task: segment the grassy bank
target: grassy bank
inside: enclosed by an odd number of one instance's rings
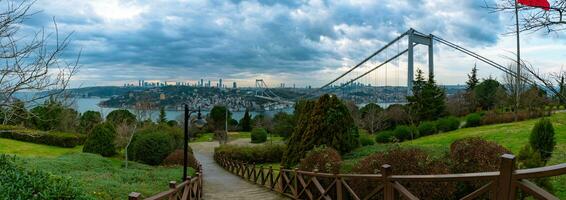
[[[39,169],[56,175],[70,177],[76,180],[81,184],[90,195],[100,199],[125,199],[130,192],[140,192],[146,197],[168,189],[168,182],[172,180],[180,181],[182,174],[182,167],[157,167],[141,164],[134,162],[130,162],[127,170],[124,165],[124,161],[119,158],[106,158],[98,155],[86,153],[82,153],[82,147],[68,148],[64,148],[23,142],[7,139],[0,139],[0,154],[11,154],[17,156],[18,164],[29,169]],[[195,171],[191,169],[191,175]]]
[[[480,137],[490,141],[493,141],[507,148],[517,155],[522,147],[528,144],[529,136],[534,125],[539,119],[535,119],[520,122],[492,125],[470,128],[464,128],[449,132],[422,137],[415,140],[403,142],[399,144],[378,144],[359,148],[344,156],[344,162],[343,171],[349,171],[354,164],[364,157],[373,153],[386,150],[394,146],[400,145],[402,147],[414,147],[421,148],[438,157],[442,156],[449,151],[450,144],[456,140],[468,137]],[[558,113],[549,117],[553,124],[555,131],[556,146],[553,156],[547,165],[553,165],[566,162],[566,113]],[[562,198],[566,198],[566,175],[550,178],[555,188],[555,194]]]

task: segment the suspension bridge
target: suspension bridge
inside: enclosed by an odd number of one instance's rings
[[[374,98],[365,97],[363,101],[370,102],[377,102],[381,101],[390,102],[404,102],[406,96],[410,96],[414,78],[415,64],[416,57],[426,58],[428,67],[427,72],[432,77],[435,69],[434,60],[434,44],[441,44],[498,70],[512,77],[518,77],[517,73],[513,70],[500,64],[477,53],[433,34],[425,34],[411,28],[407,31],[402,33],[379,49],[374,52],[346,71],[322,86],[311,91],[302,98],[315,98],[323,94],[330,93],[335,94],[343,98],[348,99],[364,98],[363,96],[374,96]],[[256,97],[268,100],[284,103],[292,103],[292,101],[282,98],[278,96],[270,90],[261,78],[256,81]],[[537,85],[548,90],[557,95],[558,93],[555,88],[545,84],[544,82],[539,83],[535,80],[527,78],[528,76],[520,75],[520,79],[522,83]],[[417,53],[416,48],[420,45],[425,46],[427,55],[423,56]],[[401,65],[401,58],[406,54],[406,67]],[[393,75],[394,80],[390,81]],[[535,73],[530,71],[526,72]]]

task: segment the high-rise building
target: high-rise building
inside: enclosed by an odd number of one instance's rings
[[[208,80],[208,84],[207,87],[211,87],[211,82],[212,81]]]
[[[236,89],[237,87],[237,83],[235,82],[233,82],[233,88]]]
[[[222,80],[220,77],[218,85],[219,88],[223,88]]]
[[[199,87],[203,87],[204,85],[204,81],[202,78],[200,81]]]

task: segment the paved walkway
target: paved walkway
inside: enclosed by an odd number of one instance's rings
[[[228,172],[218,165],[216,163],[213,158],[214,147],[218,146],[218,142],[201,142],[190,144],[194,152],[196,157],[202,165],[204,172],[204,199],[207,200],[240,199],[267,200],[280,200],[287,199],[280,195],[267,189],[248,182],[241,178]]]

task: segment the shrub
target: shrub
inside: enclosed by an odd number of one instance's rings
[[[342,160],[340,154],[334,149],[327,147],[316,147],[307,153],[305,158],[301,159],[299,166],[299,169],[305,171],[314,171],[316,168],[319,172],[330,173],[339,173],[340,169],[340,165]]]
[[[179,165],[183,165],[184,163],[184,150],[182,149],[176,149],[165,158],[161,164],[167,166]],[[189,148],[188,155],[187,154],[188,162],[188,166],[194,169],[198,169],[198,161],[194,155],[192,151],[193,150]]]
[[[132,141],[131,145],[128,150],[128,154],[131,155],[133,160],[139,161],[146,164],[153,165],[158,165],[175,149],[175,142],[172,136],[162,132],[152,132],[150,133],[140,134]]]
[[[376,135],[375,139],[377,143],[387,143],[395,141],[393,140],[398,140],[395,137],[395,132],[393,131],[382,131]]]
[[[15,130],[5,131],[0,132],[0,138],[5,138],[34,143],[39,144],[43,144],[62,147],[70,148],[74,147],[83,143],[84,137],[80,136],[76,134],[67,133],[56,131],[51,131],[47,132],[31,130],[24,129]]]
[[[363,146],[367,146],[374,145],[375,143],[373,139],[368,135],[364,134],[363,133],[360,137],[360,144]]]
[[[254,128],[251,133],[251,142],[254,143],[262,143],[266,141],[267,139],[267,131],[265,129],[261,128]]]
[[[0,199],[44,199],[79,200],[94,199],[87,194],[80,185],[71,179],[52,175],[40,170],[28,170],[15,164],[15,157],[0,155],[0,182]]]
[[[95,126],[99,124],[103,121],[102,116],[100,112],[92,111],[89,110],[84,113],[80,116],[79,128],[81,133],[84,134],[89,134]]]
[[[439,131],[446,132],[456,130],[459,128],[460,124],[460,122],[458,118],[451,116],[450,117],[446,117],[442,118],[437,121],[437,128]]]
[[[435,123],[430,121],[424,121],[426,122],[422,122],[418,127],[418,131],[420,136],[424,136],[431,135],[438,133],[438,130]]]
[[[466,127],[475,127],[481,125],[481,115],[478,113],[472,113],[466,116]]]
[[[407,140],[410,140],[418,137],[418,134],[416,128],[403,125],[399,126],[397,126],[394,131],[394,135],[399,141],[400,142]]]
[[[518,163],[519,161],[519,168],[532,168],[541,167],[545,165],[544,161],[543,161],[539,152],[534,149],[529,145],[525,145],[520,151],[517,157]]]
[[[284,145],[274,144],[266,144],[264,145],[245,146],[229,145],[222,145],[216,148],[214,155],[217,156],[227,157],[229,159],[234,160],[251,163],[272,163],[281,162],[281,159],[286,147]]]
[[[99,154],[106,157],[112,156],[117,153],[116,148],[114,144],[114,141],[116,137],[116,131],[113,125],[109,123],[103,123],[94,127],[91,133],[87,138],[85,144],[83,148],[83,152]]]
[[[541,159],[546,163],[550,158],[554,149],[556,142],[554,136],[554,130],[553,126],[551,122],[548,118],[543,118],[536,123],[530,135],[529,142],[532,148],[537,151],[541,154]]]
[[[392,173],[396,175],[412,175],[435,174],[446,174],[450,173],[448,165],[442,162],[432,159],[424,150],[413,148],[395,148],[385,152],[381,152],[375,153],[361,160],[353,167],[352,172],[358,174],[378,174],[382,165],[387,164],[391,165]],[[408,182],[403,184],[409,191],[423,199],[443,199],[452,195],[456,190],[454,183]],[[377,187],[383,184],[379,181],[360,178],[353,178],[350,183],[353,190],[360,196],[366,196]]]
[[[452,143],[450,147],[450,159],[452,164],[451,168],[453,173],[469,173],[493,171],[498,171],[500,164],[500,156],[506,153],[510,153],[510,151],[494,142],[487,141],[480,138],[473,137],[471,138],[459,139]],[[471,181],[473,182],[460,183],[458,188],[459,188],[458,194],[462,195],[471,193],[488,182],[482,181]]]
[[[502,155],[511,152],[495,142],[487,141],[483,139],[475,137],[467,138],[457,140],[450,145],[450,155],[453,165],[453,169],[455,173],[467,173],[478,172],[495,171],[499,169],[500,157]]]
[[[107,122],[109,122],[115,125],[124,123],[127,124],[132,124],[136,122],[136,116],[129,111],[124,109],[118,109],[120,110],[115,110],[109,113],[106,118]]]

